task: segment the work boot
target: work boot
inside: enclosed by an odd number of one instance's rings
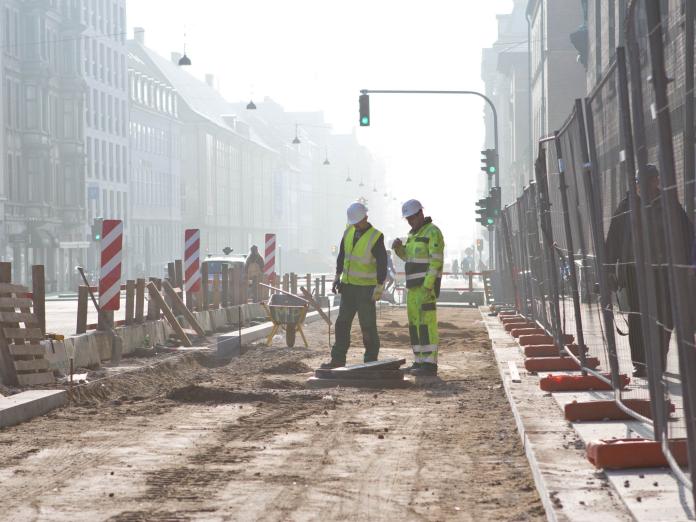
[[[343,367],[345,366],[345,363],[340,362],[332,360],[330,362],[322,363],[320,366],[321,369],[331,369]]]
[[[437,368],[438,370],[437,364],[427,363],[422,363],[419,368],[416,368],[410,371],[411,375],[423,377],[424,376],[437,376]]]
[[[413,371],[422,367],[422,363],[413,362],[411,366],[405,368],[401,368],[401,372],[402,371],[406,373],[409,373]]]

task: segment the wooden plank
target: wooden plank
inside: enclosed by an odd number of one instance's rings
[[[196,319],[192,312],[188,309],[177,295],[174,290],[168,282],[164,280],[163,284],[163,288],[165,292],[170,298],[173,304],[173,308],[180,314],[184,316],[186,320],[199,336],[204,337],[206,336],[205,332]]]
[[[220,307],[220,301],[221,297],[220,292],[220,284],[221,286],[220,274],[215,274],[213,281],[212,302],[212,306],[216,309]]]
[[[26,344],[22,345],[14,344],[10,344],[9,347],[9,353],[13,356],[44,356],[46,352],[45,348],[38,344]]]
[[[511,381],[514,383],[521,383],[521,378],[517,367],[514,361],[508,361],[508,365]]]
[[[3,328],[3,332],[6,339],[13,339],[36,340],[38,341],[43,340],[44,336],[40,329],[41,328]]]
[[[82,285],[78,289],[78,304],[77,309],[76,330],[76,334],[82,334],[86,333],[87,329],[88,299],[89,301],[89,287]]]
[[[14,369],[12,356],[9,353],[7,340],[0,336],[0,382],[7,385],[12,385],[17,384],[16,373]],[[8,262],[0,262],[0,283],[11,283],[12,264]],[[10,309],[14,308],[13,304]]]
[[[27,287],[21,285],[17,285],[9,283],[0,283],[0,294],[20,294],[21,297],[26,297],[24,296],[30,292]]]
[[[158,320],[160,317],[160,312],[161,308],[159,305],[157,300],[153,299],[150,293],[150,298],[148,302],[148,309],[147,316],[148,320]],[[150,278],[150,282],[152,282],[158,291],[158,293],[161,288],[161,281],[157,278]],[[149,292],[149,284],[147,285],[148,290]]]
[[[0,312],[0,322],[23,323],[26,325],[37,326],[39,322],[35,315],[31,313],[13,312]]]
[[[0,297],[0,308],[31,308],[33,304],[32,298],[6,297]]]
[[[46,307],[45,296],[46,292],[45,285],[45,280],[44,265],[32,265],[32,286],[33,312],[38,320],[39,327],[45,336],[46,331]]]
[[[126,285],[126,292],[125,315],[125,324],[129,325],[134,322],[135,299],[136,285],[135,280],[127,280]]]
[[[175,331],[177,335],[181,340],[185,347],[190,347],[193,345],[188,336],[166,303],[154,282],[150,281],[147,286],[151,302],[155,302],[163,312],[170,325]]]
[[[15,360],[14,362],[15,370],[18,372],[27,371],[31,371],[48,370],[48,361],[43,358],[38,359],[28,360]]]
[[[180,259],[175,260],[175,268],[176,278],[174,283],[173,281],[171,285],[182,289],[184,288],[184,278],[183,261]]]
[[[210,303],[209,273],[208,263],[201,263],[201,290],[202,298],[201,300],[202,310],[208,310]]]
[[[52,372],[44,372],[42,373],[22,374],[18,374],[17,377],[18,383],[22,386],[29,386],[47,384],[51,384],[55,383],[55,379]]]
[[[136,323],[142,323],[144,319],[145,295],[145,287],[146,283],[145,279],[139,278],[136,282],[136,292],[135,311],[135,315],[134,319]]]

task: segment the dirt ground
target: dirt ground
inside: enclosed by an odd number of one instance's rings
[[[501,521],[544,520],[544,515],[496,369],[489,342],[477,310],[441,309],[441,377],[403,390],[362,390],[354,389],[308,390],[303,387],[313,368],[328,357],[326,324],[317,322],[307,327],[310,349],[254,346],[242,357],[224,362],[203,354],[171,357],[144,370],[87,385],[70,406],[20,426],[0,431],[0,520],[74,520],[153,521],[215,520],[442,520]],[[379,320],[383,346],[381,356],[411,357],[404,309],[384,310]],[[351,361],[360,362],[362,349],[356,325]]]

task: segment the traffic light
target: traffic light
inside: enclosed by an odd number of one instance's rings
[[[476,242],[476,248],[480,253],[481,251],[482,253],[484,244],[482,239],[477,239]]]
[[[480,216],[475,220],[485,227],[489,226],[488,222],[491,203],[491,198],[487,197],[479,200],[476,204],[480,208],[475,211]]]
[[[493,221],[489,221],[489,225],[493,225],[498,219],[500,215],[501,211],[501,191],[500,187],[492,187],[490,190],[490,198],[491,202],[489,214]]]
[[[369,99],[369,95],[365,94],[361,94],[359,98],[360,125],[361,126],[370,126],[370,116]]]
[[[479,169],[489,175],[495,175],[498,169],[498,157],[496,149],[487,149],[480,152],[482,156],[481,161],[481,169]]]
[[[91,228],[91,237],[92,241],[98,242],[102,239],[102,235],[103,223],[104,219],[100,217],[96,217],[98,218],[94,218]]]
[[[332,245],[331,248],[331,253],[334,257],[335,256],[338,254],[338,247],[336,245]]]

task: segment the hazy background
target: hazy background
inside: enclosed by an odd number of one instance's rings
[[[390,187],[382,187],[402,201],[416,196],[443,229],[451,254],[472,242],[483,230],[475,221],[474,204],[478,196],[478,184],[484,181],[480,168],[480,150],[484,148],[483,101],[473,96],[371,95],[372,127],[358,128],[358,97],[360,89],[408,89],[483,90],[480,74],[481,48],[490,46],[497,36],[496,13],[510,12],[511,0],[436,0],[422,1],[370,0],[337,1],[327,0],[198,0],[194,2],[165,0],[132,0],[127,3],[131,38],[133,26],[146,28],[146,45],[166,57],[173,51],[182,52],[186,33],[186,51],[194,63],[189,72],[201,78],[207,73],[215,74],[218,90],[231,101],[254,99],[258,103],[267,95],[285,106],[286,110],[321,110],[337,132],[356,132],[359,140],[386,164]]]

